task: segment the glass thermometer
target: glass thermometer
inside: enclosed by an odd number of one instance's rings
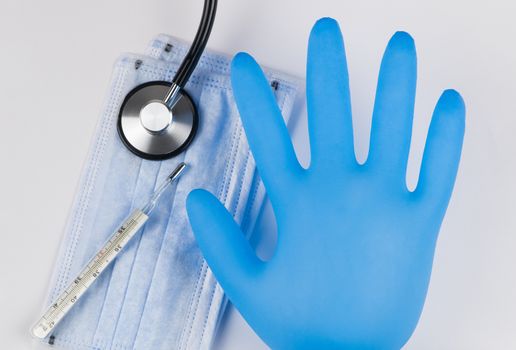
[[[111,236],[105,244],[89,262],[86,266],[65,290],[49,308],[31,330],[32,335],[42,339],[48,336],[52,330],[63,318],[98,277],[115,258],[130,240],[146,222],[151,212],[156,205],[160,197],[171,183],[178,178],[186,167],[186,163],[181,163],[167,178],[155,192],[145,206],[141,209],[136,209],[121,225]]]

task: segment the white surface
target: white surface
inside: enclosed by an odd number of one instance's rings
[[[459,0],[413,1],[263,0],[259,1],[221,0],[219,14],[209,46],[226,53],[248,50],[263,64],[304,76],[306,43],[311,25],[320,16],[332,16],[340,21],[346,41],[351,80],[356,142],[361,160],[365,157],[377,73],[382,53],[391,33],[400,29],[407,30],[415,37],[419,55],[419,80],[410,183],[414,184],[427,125],[435,102],[443,88],[456,87],[463,95],[468,107],[466,141],[458,182],[439,240],[428,299],[418,328],[406,349],[441,349],[468,350],[516,348],[516,218],[515,214],[516,179],[516,43],[515,3],[509,0],[475,1]],[[197,26],[203,1],[155,0],[70,1],[2,0],[0,14],[0,67],[1,125],[0,129],[1,185],[2,253],[0,257],[0,322],[2,349],[26,349],[31,342],[27,331],[38,316],[61,234],[94,126],[104,98],[113,62],[121,51],[141,52],[152,36],[163,31],[191,41]],[[220,349],[262,349],[266,348],[235,311],[229,310],[214,348]],[[297,141],[301,153],[306,154],[306,144]],[[304,134],[301,124],[299,141]]]

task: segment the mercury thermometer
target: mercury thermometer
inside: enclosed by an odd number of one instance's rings
[[[43,339],[47,337],[55,327],[73,307],[74,305],[123,249],[126,245],[145,223],[148,219],[151,212],[156,205],[160,197],[172,182],[178,178],[186,167],[186,163],[181,163],[167,178],[153,194],[151,198],[142,209],[136,209],[121,225],[110,237],[104,245],[88,263],[85,267],[57,299],[47,310],[31,330],[32,335],[38,338]]]

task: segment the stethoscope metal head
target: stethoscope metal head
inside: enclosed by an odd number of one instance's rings
[[[130,151],[142,158],[152,160],[161,160],[173,157],[183,151],[192,141],[196,133],[198,125],[198,114],[194,103],[189,95],[182,89],[178,89],[175,94],[172,103],[167,103],[166,97],[170,90],[171,83],[163,81],[154,81],[137,86],[127,95],[120,110],[117,127],[121,140]]]
[[[208,40],[216,14],[217,0],[205,0],[203,12],[198,30],[193,43],[179,67],[171,83],[163,81],[157,81],[142,84],[130,91],[123,102],[119,113],[117,127],[121,140],[130,151],[142,158],[153,160],[161,160],[170,158],[180,153],[190,144],[196,134],[198,123],[198,114],[194,103],[184,88],[195,68],[202,54]]]

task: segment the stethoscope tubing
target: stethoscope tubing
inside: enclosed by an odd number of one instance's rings
[[[217,0],[205,0],[200,23],[195,37],[191,46],[182,61],[171,83],[161,81],[141,84],[132,90],[126,97],[120,109],[117,125],[118,132],[123,143],[131,152],[142,158],[152,160],[161,160],[170,158],[184,151],[192,141],[197,130],[199,116],[195,103],[184,88],[198,64],[207,44],[216,17]],[[176,127],[171,127],[174,123],[178,123]]]
[[[182,62],[172,81],[176,85],[182,88],[184,88],[191,75],[195,69],[208,41],[215,20],[217,5],[217,0],[205,0],[203,11],[200,24],[192,45]]]

